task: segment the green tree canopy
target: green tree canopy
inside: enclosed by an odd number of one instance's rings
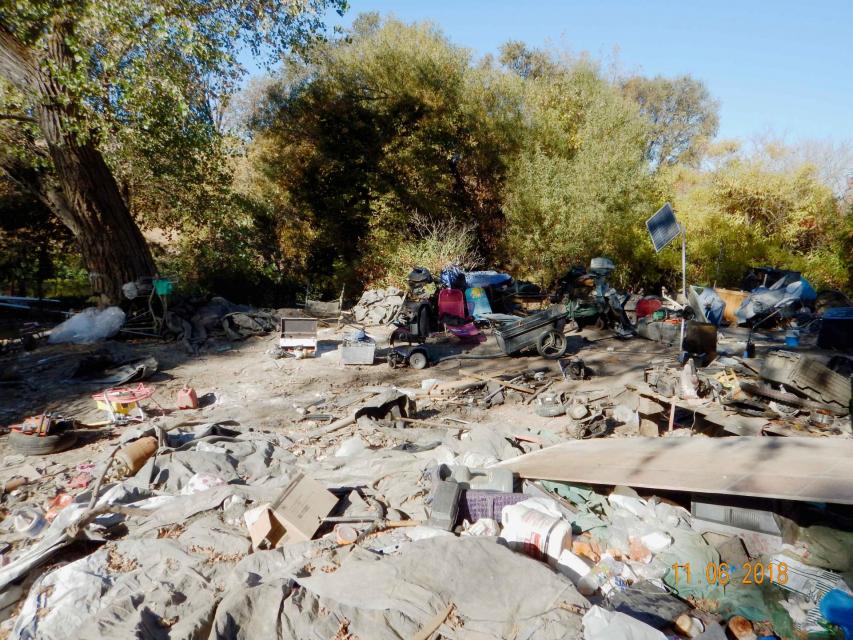
[[[521,124],[519,80],[493,70],[472,67],[469,51],[452,45],[433,26],[361,19],[347,39],[315,46],[306,56],[310,65],[293,64],[268,94],[266,102],[253,120],[257,135],[254,147],[260,173],[267,180],[266,199],[274,203],[291,239],[302,238],[300,267],[320,279],[324,275],[348,279],[357,271],[368,278],[381,273],[385,253],[408,234],[411,216],[418,215],[437,221],[453,218],[474,223],[481,243],[494,256],[501,231],[501,186],[508,156],[515,145]]]
[[[0,135],[5,141],[0,164],[12,178],[38,196],[76,235],[96,290],[115,300],[121,282],[155,271],[147,246],[130,215],[126,197],[116,179],[112,168],[123,160],[128,167],[141,160],[145,167],[143,177],[179,181],[201,155],[217,122],[217,113],[236,87],[242,71],[236,56],[243,47],[276,57],[286,50],[303,47],[321,26],[323,13],[329,5],[342,11],[346,0],[248,0],[239,2],[170,0],[97,2],[90,0],[1,0],[0,7]]]
[[[653,168],[681,163],[695,165],[702,156],[703,146],[717,134],[719,104],[711,96],[704,84],[689,76],[679,76],[671,79],[659,76],[652,78],[637,76],[622,81],[622,89],[626,97],[638,104],[642,113],[652,125],[646,147],[647,157]]]

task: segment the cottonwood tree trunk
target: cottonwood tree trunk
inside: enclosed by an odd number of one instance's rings
[[[116,180],[91,135],[79,136],[69,130],[69,125],[81,123],[74,105],[69,105],[61,85],[38,62],[35,56],[12,34],[0,25],[0,75],[26,94],[35,97],[34,117],[43,137],[54,170],[49,175],[36,171],[14,171],[9,167],[5,167],[11,176],[34,192],[73,233],[80,247],[94,293],[102,296],[105,301],[115,303],[121,301],[121,285],[139,277],[155,275],[155,267],[149,248],[120,193]],[[60,68],[67,63],[60,30],[50,41],[47,56]]]

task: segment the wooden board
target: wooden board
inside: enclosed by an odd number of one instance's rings
[[[623,485],[665,490],[735,495],[848,504],[853,504],[853,440],[840,438],[723,437],[719,438],[685,437],[681,438],[614,438],[567,442],[505,461],[498,466],[507,467],[524,478],[611,485]]]

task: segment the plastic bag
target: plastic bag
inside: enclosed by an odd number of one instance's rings
[[[209,490],[215,487],[227,484],[223,479],[211,474],[199,473],[195,473],[189,480],[186,485],[181,491],[181,495],[191,495]]]
[[[125,313],[118,307],[109,307],[102,310],[92,307],[84,310],[72,316],[52,330],[48,340],[50,344],[69,343],[79,344],[97,342],[115,335],[121,328],[125,321]]]

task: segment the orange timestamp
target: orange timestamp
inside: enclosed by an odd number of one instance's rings
[[[745,562],[742,566],[729,564],[725,562],[708,562],[705,568],[704,577],[708,584],[724,586],[735,580],[739,579],[742,584],[762,584],[766,581],[783,585],[788,582],[788,565],[784,562],[764,564],[760,562]],[[693,576],[689,561],[688,563],[671,565],[676,586],[681,578],[685,579],[687,584],[691,584]]]

